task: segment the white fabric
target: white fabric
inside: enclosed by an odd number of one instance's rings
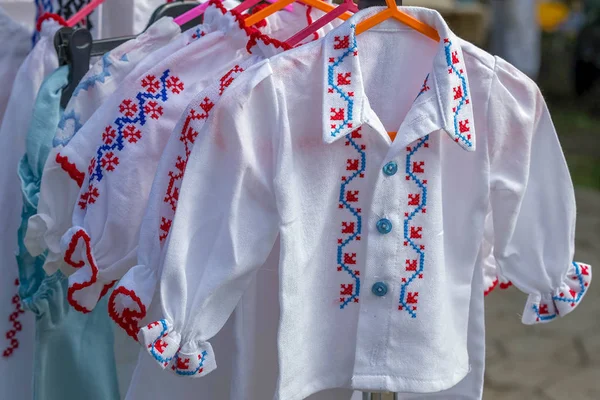
[[[15,253],[17,246],[17,231],[21,221],[22,200],[17,173],[17,167],[20,157],[25,153],[25,137],[28,130],[36,95],[44,78],[59,66],[53,44],[53,36],[58,26],[52,21],[47,21],[42,26],[41,39],[22,64],[17,72],[0,130],[0,135],[3,145],[0,150],[0,199],[1,227],[0,256],[2,272],[0,282],[0,333],[4,339],[6,333],[15,327],[8,316],[17,309],[13,299],[17,291],[15,280],[18,274]],[[17,332],[18,347],[10,357],[3,357],[0,361],[0,398],[32,398],[31,383],[33,367],[34,327],[34,316],[30,312],[17,316],[22,329]],[[2,349],[11,342],[2,341]]]
[[[588,265],[572,264],[575,203],[571,181],[547,110],[535,84],[509,64],[457,38],[434,10],[405,7],[416,18],[435,27],[443,39],[439,44],[390,20],[355,38],[353,25],[380,9],[364,10],[327,35],[323,43],[309,44],[270,59],[237,78],[213,110],[190,155],[165,256],[160,288],[164,319],[139,332],[141,339],[164,358],[179,354],[202,355],[207,363],[202,375],[210,372],[214,355],[207,341],[219,331],[280,234],[281,318],[279,333],[280,376],[277,399],[296,400],[325,388],[340,387],[401,392],[435,392],[452,387],[465,377],[469,368],[467,338],[473,274],[481,274],[483,256],[477,261],[490,203],[493,219],[493,250],[502,275],[531,296],[522,321],[532,323],[543,308],[552,316],[553,306],[563,315],[577,305],[592,277]],[[391,161],[397,162],[398,172],[389,177],[381,170]],[[386,285],[389,293],[380,297],[370,291]],[[387,132],[400,126],[398,135],[392,144]]]
[[[29,41],[34,28],[35,30],[35,3],[31,0],[2,0],[0,3],[0,8],[15,21],[27,27],[30,31],[28,39]],[[29,49],[31,49],[31,41],[28,42]]]
[[[81,132],[60,154],[78,165],[88,155],[88,172],[73,215],[73,227],[60,239],[66,262],[78,269],[70,278],[69,301],[77,309],[84,312],[94,307],[103,289],[121,277],[135,262],[138,234],[152,180],[161,153],[182,111],[196,93],[230,68],[247,52],[246,46],[256,41],[253,31],[240,29],[240,21],[215,1],[204,15],[204,32],[196,41],[156,65],[137,80],[122,86],[119,99],[99,125],[104,127],[102,134],[84,137],[92,146],[92,152],[77,151],[71,144],[80,138]],[[259,45],[251,50],[258,51]],[[267,46],[275,48],[277,44]]]
[[[30,42],[31,33],[29,29],[12,19],[1,7],[0,2],[0,39],[3,44],[0,54],[0,79],[3,83],[3,89],[0,95],[0,122],[2,120],[9,98],[15,77],[19,68],[31,49]]]
[[[77,86],[60,122],[53,142],[54,148],[49,155],[43,172],[38,205],[38,213],[30,218],[25,240],[25,244],[30,253],[35,256],[41,254],[44,250],[49,249],[44,267],[49,274],[57,270],[63,262],[60,250],[60,238],[71,225],[72,213],[75,199],[85,176],[75,169],[70,167],[67,160],[59,155],[60,151],[103,103],[119,86],[129,73],[136,69],[147,56],[165,47],[159,54],[163,54],[171,48],[181,48],[187,37],[180,37],[177,41],[173,39],[181,34],[179,26],[173,22],[173,18],[163,18],[137,38],[127,42],[107,54],[92,67]]]

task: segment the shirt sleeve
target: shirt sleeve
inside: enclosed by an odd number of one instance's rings
[[[187,164],[176,211],[165,252],[160,281],[160,293],[164,317],[140,329],[139,338],[152,357],[163,367],[179,375],[196,377],[205,375],[216,368],[215,356],[208,340],[218,333],[236,306],[255,273],[267,258],[276,240],[279,219],[273,185],[276,160],[277,138],[270,133],[277,131],[277,108],[274,90],[269,78],[254,78],[242,79],[243,75],[237,79],[245,81],[236,86],[232,85],[217,104],[204,127],[199,133]],[[257,85],[247,80],[259,80]]]
[[[573,261],[576,211],[573,184],[547,106],[537,86],[522,73],[501,59],[497,59],[496,74],[492,87],[489,104],[489,123],[491,198],[494,232],[494,254],[501,279],[512,282],[516,287],[529,295],[522,318],[524,324],[544,323],[571,312],[581,301],[591,281],[591,266]]]

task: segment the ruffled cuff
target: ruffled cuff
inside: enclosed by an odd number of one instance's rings
[[[145,327],[141,328],[138,335],[140,342],[144,344],[149,354],[163,369],[167,369],[176,374],[182,376],[199,377],[206,375],[216,369],[216,363],[212,347],[209,342],[195,343],[181,343],[181,335],[173,330],[172,324],[163,319],[151,323]]]
[[[573,262],[570,267],[564,280],[561,284],[559,288],[555,290],[553,294],[543,295],[529,295],[522,318],[522,322],[529,325],[539,323],[547,323],[559,316],[563,317],[574,309],[580,303],[588,288],[592,277],[591,265]]]
[[[137,341],[140,323],[145,317],[155,291],[157,280],[155,275],[152,270],[144,265],[137,265],[127,272],[113,291],[109,299],[108,309],[109,314],[116,324],[126,331],[126,333]]]
[[[74,226],[67,231],[61,240],[61,246],[64,252],[64,261],[76,270],[69,278],[69,286],[67,296],[69,304],[76,310],[83,313],[87,313],[91,312],[97,303],[110,289],[116,281],[105,281],[99,275],[97,265],[92,252],[91,240],[87,232],[81,227]]]

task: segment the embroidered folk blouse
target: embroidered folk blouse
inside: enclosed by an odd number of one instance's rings
[[[101,123],[103,133],[96,136],[96,147],[88,161],[88,169],[73,216],[73,226],[61,239],[65,262],[78,270],[70,276],[68,298],[71,305],[79,311],[88,312],[107,291],[135,262],[140,226],[157,165],[165,145],[183,110],[196,93],[213,81],[215,76],[223,75],[223,85],[227,85],[228,69],[236,70],[235,64],[249,53],[273,55],[279,49],[283,48],[282,43],[263,35],[256,29],[245,28],[242,16],[229,12],[218,1],[212,0],[209,12],[205,14],[205,25],[212,24],[216,27],[213,32],[203,35],[195,42],[156,65],[131,86],[121,92],[122,99]],[[72,152],[72,147],[68,146],[60,152],[70,160],[81,158],[81,154]]]
[[[62,116],[53,140],[53,147],[44,168],[40,190],[37,214],[30,218],[24,244],[32,255],[36,256],[49,249],[44,268],[49,273],[54,273],[63,264],[60,249],[60,238],[71,225],[72,213],[79,188],[76,173],[72,178],[67,172],[64,158],[59,155],[61,150],[110,96],[125,79],[128,74],[144,64],[143,60],[147,57],[152,60],[151,54],[160,49],[165,48],[158,53],[173,52],[173,48],[181,48],[184,44],[176,43],[187,39],[183,37],[173,40],[178,35],[182,36],[178,25],[174,23],[172,18],[163,18],[154,24],[137,38],[127,42],[102,57],[87,73],[76,88]]]
[[[455,37],[435,10],[405,7],[406,11],[438,30],[442,39],[439,44],[390,20],[356,37],[355,25],[380,9],[362,10],[323,39],[271,58],[238,77],[223,95],[202,130],[191,153],[165,255],[160,287],[164,318],[145,326],[139,335],[156,359],[166,362],[174,357],[204,360],[203,376],[217,366],[209,339],[219,331],[280,234],[281,319],[279,333],[279,399],[296,400],[322,389],[337,387],[404,392],[436,392],[456,385],[468,372],[467,332],[472,279],[482,268],[481,250],[486,216],[491,207],[493,226],[493,253],[501,276],[529,295],[522,318],[526,324],[547,322],[576,308],[592,279],[590,266],[573,262],[575,207],[572,183],[548,110],[536,85],[511,65]],[[387,132],[399,131],[393,143]]]

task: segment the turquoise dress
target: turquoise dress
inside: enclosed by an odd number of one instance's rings
[[[67,301],[68,279],[59,272],[48,277],[43,269],[45,254],[33,258],[27,251],[23,242],[29,217],[36,214],[42,174],[62,112],[60,101],[62,90],[68,83],[68,66],[63,66],[47,77],[43,83],[36,99],[30,128],[26,140],[26,153],[20,161],[18,173],[20,178],[23,197],[22,222],[18,231],[18,246],[17,259],[19,270],[19,293],[24,308],[36,314],[36,340],[34,354],[34,367],[33,386],[34,400],[115,400],[120,398],[114,356],[112,327],[104,304],[88,314],[82,314],[70,308]]]

